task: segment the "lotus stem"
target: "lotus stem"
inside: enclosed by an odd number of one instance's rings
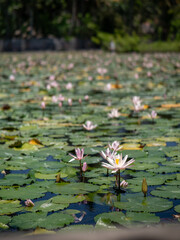
[[[81,159],[80,162],[80,175],[82,178],[82,168]]]
[[[118,188],[120,191],[120,170],[118,170],[118,176],[119,174],[118,183]]]

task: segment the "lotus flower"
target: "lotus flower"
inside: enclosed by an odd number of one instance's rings
[[[49,78],[50,81],[54,81],[55,80],[55,76],[54,75],[50,75]]]
[[[28,199],[25,201],[25,205],[28,207],[33,207],[34,205],[35,204],[31,201],[33,200]]]
[[[125,188],[129,185],[128,184],[124,179],[120,184],[121,187]]]
[[[84,128],[89,131],[92,130],[97,127],[96,123],[94,126],[93,123],[90,121],[86,121],[85,125],[84,123],[83,126]]]
[[[72,106],[72,99],[70,98],[68,98],[68,105],[71,106]]]
[[[107,73],[107,69],[105,68],[98,68],[97,71],[100,75],[103,75]]]
[[[149,114],[148,115],[150,118],[155,119],[157,116],[157,114],[153,109],[152,112]]]
[[[15,81],[15,76],[14,75],[10,75],[9,77],[10,81]]]
[[[76,156],[71,154],[68,154],[73,157],[69,162],[71,162],[75,160],[82,160],[84,157],[84,149],[82,148],[83,149],[77,148],[75,150]]]
[[[44,109],[46,108],[46,104],[43,100],[41,103],[41,108]]]
[[[103,161],[102,166],[108,169],[113,170],[112,173],[117,172],[119,170],[128,168],[128,167],[136,160],[132,159],[127,162],[128,155],[127,155],[123,158],[122,159],[122,154],[117,154],[112,155],[112,157],[107,157],[107,161],[110,163],[104,163]]]
[[[70,82],[66,84],[66,88],[67,90],[71,90],[73,87],[72,82],[71,84]]]
[[[111,113],[110,113],[107,115],[111,118],[118,118],[120,116],[120,112],[119,114],[118,109],[112,109]]]
[[[108,157],[112,157],[112,154],[109,148],[107,148],[106,152],[101,151],[100,154],[103,158],[107,160]]]
[[[113,150],[114,151],[118,151],[123,147],[119,145],[121,144],[117,141],[115,141],[111,144],[108,144],[109,148]]]
[[[141,105],[142,99],[141,101],[140,97],[136,96],[134,96],[132,100],[134,107],[134,111],[137,112],[144,109],[145,108]]]

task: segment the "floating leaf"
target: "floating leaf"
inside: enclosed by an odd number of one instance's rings
[[[152,197],[142,197],[138,196],[134,197],[131,194],[131,198],[129,197],[127,202],[116,202],[115,201],[114,206],[120,209],[122,209],[130,211],[134,211],[151,212],[159,212],[164,211],[170,209],[173,205],[173,203],[172,202],[165,199],[158,198]]]
[[[47,216],[47,215],[48,214],[39,212],[40,213],[27,213],[16,216],[15,215],[12,219],[12,222],[10,223],[11,227],[16,227],[22,230],[30,229],[34,229],[37,227],[48,229],[56,229],[62,227],[71,223],[74,221],[74,218],[71,216],[67,214],[57,213],[52,214]]]
[[[151,192],[152,195],[165,198],[176,199],[180,199],[180,187],[176,186],[163,186],[159,187],[152,191]]]

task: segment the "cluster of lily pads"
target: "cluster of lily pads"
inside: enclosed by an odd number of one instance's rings
[[[59,230],[88,228],[92,229],[102,227],[108,228],[129,227],[135,224],[149,224],[165,222],[178,222],[180,218],[180,178],[179,145],[180,91],[177,87],[179,80],[179,64],[180,58],[178,54],[121,54],[87,51],[83,52],[3,54],[0,59],[0,79],[1,85],[0,96],[1,100],[0,123],[0,227],[1,231],[14,229],[19,230],[26,230],[30,229],[37,233]]]

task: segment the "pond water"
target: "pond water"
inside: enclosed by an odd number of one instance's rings
[[[179,64],[180,58],[179,54],[119,54],[96,51],[83,52],[2,54],[0,61],[0,166],[0,231],[16,231],[25,230],[34,231],[40,228],[55,231],[63,231],[71,229],[117,228],[144,225],[167,223],[178,223],[180,214],[180,153],[179,149],[180,135],[179,125],[180,115],[180,90],[179,86],[180,74]],[[69,162],[72,158],[69,154],[75,155],[76,148],[84,149],[84,156],[80,157],[83,168],[83,172],[80,167],[80,160]],[[122,185],[119,190],[119,164],[125,166],[126,162],[130,166],[120,170],[120,184],[124,180],[128,185]],[[106,163],[110,164],[116,174],[106,169]],[[110,152],[109,158],[100,156],[101,150],[105,153]],[[121,163],[121,152],[125,162]],[[28,207],[27,198],[32,201]],[[114,145],[122,146],[119,150]]]

